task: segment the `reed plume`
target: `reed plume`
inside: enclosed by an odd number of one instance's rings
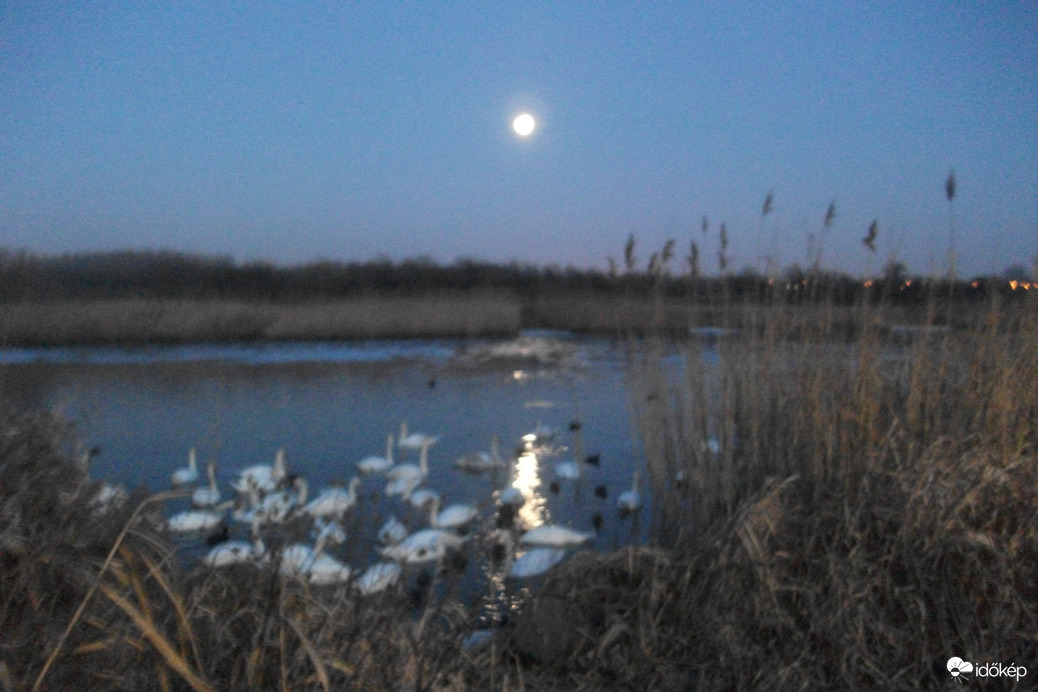
[[[952,281],[956,281],[957,271],[956,232],[954,213],[954,200],[956,195],[957,183],[954,170],[951,170],[947,178],[945,184],[945,191],[949,206],[949,242],[947,278]]]

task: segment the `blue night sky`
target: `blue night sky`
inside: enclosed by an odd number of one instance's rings
[[[823,266],[853,273],[875,272],[893,255],[916,273],[944,270],[954,226],[961,275],[1001,271],[1014,262],[1030,267],[1038,251],[1038,2],[714,2],[648,3],[28,2],[6,0],[0,9],[0,246],[45,254],[120,249],[163,249],[289,264],[311,261],[428,258],[446,264],[458,258],[605,268],[608,254],[620,259],[627,236],[635,233],[640,261],[674,237],[680,259],[697,240],[706,272],[717,272],[718,227],[725,222],[735,272],[772,256],[779,265],[808,264],[808,237],[821,235],[828,205],[835,202],[836,218],[824,238]],[[526,140],[515,135],[510,122],[522,110],[534,114],[539,126]],[[877,253],[872,257],[860,243],[874,217],[878,222]],[[943,185],[952,169],[959,185],[951,206]],[[773,190],[773,211],[762,217],[762,203]]]

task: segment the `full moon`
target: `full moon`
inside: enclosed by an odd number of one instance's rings
[[[517,116],[513,122],[513,129],[519,136],[524,137],[529,136],[534,130],[536,123],[534,118],[529,113],[524,113]]]

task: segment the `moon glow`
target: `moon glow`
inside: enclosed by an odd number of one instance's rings
[[[527,137],[534,131],[536,124],[535,118],[527,113],[522,113],[515,118],[512,124],[515,132],[521,137]]]

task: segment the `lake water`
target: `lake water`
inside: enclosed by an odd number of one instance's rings
[[[19,404],[57,409],[76,423],[79,439],[100,450],[92,464],[92,477],[156,491],[168,488],[172,471],[186,464],[189,448],[196,447],[200,466],[213,459],[225,498],[232,494],[229,483],[244,466],[273,462],[277,449],[285,449],[290,470],[307,478],[312,494],[333,481],[347,481],[357,473],[354,464],[364,456],[384,453],[387,433],[395,433],[405,419],[411,429],[441,436],[430,452],[428,486],[440,492],[445,504],[459,502],[478,505],[485,527],[493,523],[494,492],[516,481],[516,474],[472,475],[458,471],[452,462],[463,453],[489,448],[491,435],[501,436],[503,452],[521,445],[521,436],[541,424],[557,429],[556,455],[544,454],[521,469],[531,520],[558,523],[588,532],[601,522],[590,549],[606,550],[645,538],[650,508],[646,505],[637,516],[621,519],[616,510],[616,496],[631,485],[631,472],[642,463],[625,390],[623,348],[609,340],[542,333],[525,335],[521,342],[454,340],[116,348],[0,349],[0,393]],[[391,514],[417,530],[427,520],[398,498],[383,498],[384,477],[364,477],[360,502],[348,522],[349,541],[334,550],[357,568],[377,560],[374,533]],[[570,422],[580,421],[586,454],[600,454],[600,466],[587,466],[583,480],[555,482],[554,466],[574,444]],[[513,358],[516,343],[554,348],[545,360]],[[184,541],[185,555],[198,554],[199,544]],[[168,513],[186,508],[186,501],[169,502]],[[235,526],[233,532],[244,536],[248,527]]]

